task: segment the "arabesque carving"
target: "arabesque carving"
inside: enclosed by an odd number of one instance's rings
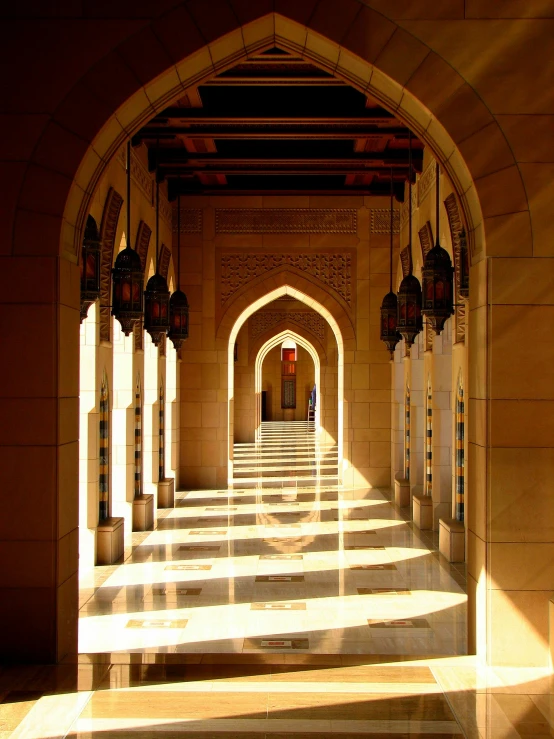
[[[216,208],[215,225],[216,233],[231,233],[235,234],[250,233],[337,233],[346,234],[357,233],[357,211],[353,209],[296,209],[274,208],[242,209],[224,209]]]
[[[221,301],[222,305],[228,300],[242,287],[255,278],[268,273],[275,269],[282,267],[291,267],[311,276],[336,291],[350,307],[352,303],[352,252],[312,253],[262,253],[222,253],[221,258]]]
[[[110,188],[106,198],[100,230],[100,236],[102,244],[101,251],[100,280],[99,320],[100,340],[109,342],[111,337],[111,318],[110,314],[111,296],[111,274],[117,226],[123,200],[122,196],[114,189]]]
[[[284,321],[290,321],[304,328],[323,342],[325,338],[325,319],[317,313],[309,311],[295,311],[291,312],[283,311],[279,311],[267,312],[261,311],[254,314],[250,319],[249,329],[251,338],[255,339],[266,331],[274,327]]]
[[[131,152],[131,177],[133,182],[139,187],[151,206],[154,202],[153,192],[154,188],[153,178],[147,169],[133,152]],[[122,147],[119,151],[118,156],[118,160],[125,170],[127,166],[126,157],[126,147]]]
[[[436,164],[434,160],[431,160],[429,164],[418,179],[417,193],[418,205],[421,205],[435,183],[436,177]]]

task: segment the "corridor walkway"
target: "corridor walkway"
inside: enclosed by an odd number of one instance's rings
[[[437,556],[434,536],[415,532],[378,489],[341,489],[337,484],[337,448],[318,445],[312,428],[301,425],[265,425],[259,444],[236,445],[234,489],[179,493],[176,509],[159,511],[156,530],[135,535],[122,564],[81,575],[80,661],[49,667],[0,667],[0,739],[138,739],[189,736],[199,739],[351,739],[364,736],[392,739],[463,736],[478,739],[489,737],[550,736],[554,720],[550,699],[554,684],[548,670],[494,670],[478,666],[473,656],[463,656],[466,649],[466,601],[463,569],[448,565]]]

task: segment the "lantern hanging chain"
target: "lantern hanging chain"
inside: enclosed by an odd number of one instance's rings
[[[440,168],[438,160],[436,162],[436,245],[440,247],[439,228],[439,223],[440,201]]]
[[[179,188],[177,200],[177,272],[178,270],[177,279],[177,288],[180,292],[180,241],[181,219],[181,209],[180,204],[181,200],[180,189],[180,176],[178,179],[178,186]]]
[[[392,292],[392,281],[393,259],[393,169],[391,166],[391,173],[390,196],[390,287],[389,292],[393,293]]]
[[[409,193],[408,191],[409,199],[409,254],[410,258],[409,263],[409,273],[411,276],[413,267],[412,258],[413,260],[412,251],[412,135],[410,130],[409,132],[409,172],[408,176],[409,184]]]
[[[127,215],[127,246],[130,247],[131,245],[131,204],[130,200],[131,188],[131,145],[130,140],[127,143],[127,201],[126,205]]]
[[[155,215],[156,235],[156,274],[159,274],[159,181],[158,174],[159,152],[159,139],[157,139],[156,150],[156,166],[155,170],[156,186],[156,211]]]

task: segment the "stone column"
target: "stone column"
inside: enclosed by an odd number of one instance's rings
[[[5,564],[0,570],[0,660],[55,662],[77,651],[78,484],[79,474],[78,434],[79,426],[79,270],[76,264],[57,258],[31,254],[0,257],[0,324],[4,349],[0,358],[1,397],[0,402],[0,500],[2,507],[0,522],[0,557]],[[38,232],[31,241],[31,249],[42,241]]]

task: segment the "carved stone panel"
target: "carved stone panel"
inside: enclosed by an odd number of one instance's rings
[[[144,340],[144,334],[143,319],[141,318],[138,322],[134,324],[133,329],[133,339],[134,351],[142,351],[144,347],[143,338]]]
[[[151,235],[151,229],[142,219],[139,224],[135,249],[140,257],[142,269],[145,270],[149,243]]]
[[[412,257],[410,248],[411,247],[407,246],[401,250],[400,255],[402,270],[403,277],[406,277],[412,270]]]
[[[274,208],[242,209],[225,209],[217,208],[215,218],[215,227],[216,233],[240,234],[245,233],[340,233],[344,234],[357,232],[357,211],[353,209],[296,209]]]
[[[111,319],[110,315],[111,295],[111,275],[117,226],[119,216],[123,201],[122,196],[114,189],[110,188],[107,195],[103,213],[100,231],[100,236],[102,244],[101,251],[100,279],[101,287],[99,305],[99,318],[100,340],[109,342],[111,337]]]
[[[352,286],[355,282],[354,267],[354,256],[351,250],[314,253],[291,252],[276,253],[226,252],[221,253],[219,289],[220,293],[220,305],[224,304],[239,290],[250,281],[281,267],[289,267],[318,280],[336,292],[351,309],[353,301]]]
[[[378,234],[390,234],[390,209],[382,208],[373,208],[370,212],[371,216],[370,221],[370,225],[371,233]],[[393,234],[398,234],[400,230],[400,211],[397,209],[393,209]]]
[[[283,311],[277,311],[269,312],[260,311],[251,317],[249,326],[251,339],[255,339],[269,329],[284,321],[290,321],[304,328],[322,341],[325,339],[325,328],[326,322],[324,318],[315,312],[307,311],[295,311],[291,312]]]
[[[160,274],[167,280],[170,262],[171,260],[171,252],[167,246],[162,244],[160,254],[159,265]]]
[[[203,211],[200,209],[180,208],[180,232],[187,234],[197,234],[202,233],[203,227]],[[175,208],[173,214],[173,233],[177,233],[177,208]]]
[[[465,342],[466,318],[466,305],[464,297],[460,295],[461,272],[461,263],[462,259],[461,248],[461,240],[460,236],[463,229],[463,224],[456,197],[452,192],[444,201],[448,217],[453,251],[454,271],[455,319],[455,342]]]
[[[427,221],[425,225],[419,230],[419,237],[422,253],[422,257],[424,261],[425,258],[433,246],[433,236],[432,229],[430,221]]]

